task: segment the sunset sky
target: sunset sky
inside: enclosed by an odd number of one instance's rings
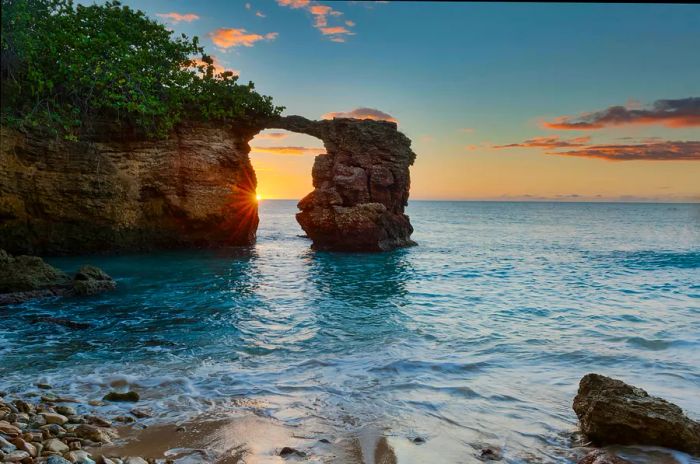
[[[700,9],[697,5],[591,4],[542,4],[323,2],[299,0],[203,1],[181,0],[129,0],[123,3],[141,9],[177,32],[196,35],[221,68],[236,70],[243,82],[254,81],[257,89],[288,109],[284,112],[317,119],[338,111],[359,115],[385,115],[398,121],[399,129],[411,138],[418,158],[412,169],[412,199],[419,199],[700,201]],[[323,151],[320,139],[271,129],[253,139],[251,156],[259,178],[259,192],[266,198],[300,198],[310,191],[313,156]]]

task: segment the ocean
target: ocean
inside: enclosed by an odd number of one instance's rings
[[[56,391],[86,399],[100,398],[110,388],[135,389],[141,393],[140,407],[152,407],[156,415],[148,423],[180,421],[200,415],[255,414],[292,427],[303,425],[329,437],[360,436],[372,429],[387,437],[399,463],[423,462],[450,463],[474,462],[481,446],[498,447],[507,463],[568,463],[576,459],[576,417],[571,407],[580,378],[591,371],[618,378],[682,406],[690,417],[700,419],[700,204],[457,202],[410,201],[408,209],[418,247],[377,254],[315,252],[295,220],[296,202],[265,200],[261,204],[257,245],[243,248],[157,252],[145,254],[48,258],[49,263],[71,272],[86,262],[101,267],[118,281],[117,291],[86,298],[49,299],[0,308],[0,389],[12,394],[34,391],[36,382],[50,382]],[[692,462],[687,454],[626,448],[620,451],[638,462]],[[37,316],[51,316],[91,324],[85,331],[30,321]],[[132,405],[106,405],[105,414],[128,410]]]

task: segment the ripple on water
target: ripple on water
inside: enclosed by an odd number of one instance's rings
[[[574,461],[570,434],[577,423],[570,405],[581,376],[591,371],[619,377],[679,404],[693,416],[700,417],[700,361],[697,356],[700,327],[700,228],[688,226],[697,217],[694,205],[538,204],[434,202],[412,202],[409,210],[419,247],[382,254],[325,253],[311,251],[294,220],[295,202],[262,202],[258,245],[217,251],[191,251],[52,259],[53,263],[71,272],[87,261],[100,266],[117,279],[118,291],[83,299],[48,299],[0,309],[0,390],[37,392],[35,382],[49,381],[57,391],[87,399],[100,398],[111,388],[139,390],[143,407],[153,407],[157,416],[146,421],[183,420],[207,411],[224,414],[244,410],[295,425],[309,422],[330,436],[360,436],[365,429],[384,430],[401,461],[440,452],[450,463],[478,455],[477,443],[502,447],[505,463]],[[58,317],[90,324],[85,330],[29,322],[35,316]],[[109,404],[103,410],[108,416],[127,412],[129,405]],[[419,447],[406,439],[418,435],[429,440]]]

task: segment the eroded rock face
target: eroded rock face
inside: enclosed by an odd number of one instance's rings
[[[265,127],[283,129],[315,136],[323,141],[328,153],[316,157],[312,173],[315,190],[300,201],[297,219],[304,230],[313,241],[313,247],[321,250],[383,251],[416,244],[410,239],[413,229],[404,211],[409,196],[410,182],[409,167],[413,164],[416,154],[410,149],[411,141],[398,130],[394,122],[348,119],[313,121],[297,116],[289,116],[269,122]]]
[[[619,444],[635,444],[667,447],[695,454],[700,453],[700,424],[684,415],[681,408],[660,398],[651,396],[645,391],[615,379],[596,374],[588,374],[581,379],[578,392],[573,403],[573,408],[579,419],[582,432],[598,445]]]
[[[71,142],[35,134],[24,134],[3,127],[0,155],[0,247],[16,254],[74,254],[91,252],[183,247],[251,244],[254,240],[258,222],[257,207],[254,198],[256,179],[248,157],[248,142],[257,131],[199,124],[179,126],[167,140],[148,141],[117,131],[94,141]]]
[[[256,178],[248,156],[250,149],[248,142],[263,128],[279,128],[315,136],[324,142],[327,153],[316,158],[312,174],[315,190],[299,202],[297,219],[317,249],[381,251],[414,244],[410,238],[412,227],[404,212],[410,188],[409,167],[415,159],[408,138],[398,131],[395,123],[379,121],[344,119],[313,121],[297,116],[288,116],[263,123],[258,127],[223,126],[214,124],[182,124],[165,140],[147,140],[116,130],[107,129],[90,141],[74,142],[3,128],[0,155],[0,247],[12,253],[47,255],[191,247],[214,247],[254,243],[258,222],[257,204],[255,200]]]

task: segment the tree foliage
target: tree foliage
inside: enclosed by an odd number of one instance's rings
[[[163,137],[181,120],[212,120],[248,122],[280,114],[283,108],[274,106],[271,98],[256,93],[252,82],[242,85],[237,82],[239,77],[230,72],[217,73],[210,57],[205,54],[196,37],[178,36],[141,12],[122,5],[117,1],[109,1],[102,5],[74,5],[73,0],[2,0],[1,74],[2,78],[2,123],[18,127],[43,127],[73,139],[91,130],[93,121],[105,121],[135,128],[152,137]]]

